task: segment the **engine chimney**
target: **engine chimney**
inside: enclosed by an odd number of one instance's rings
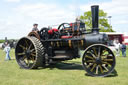
[[[99,32],[98,24],[99,16],[99,6],[98,5],[95,5],[91,6],[92,19],[92,32],[98,34]]]

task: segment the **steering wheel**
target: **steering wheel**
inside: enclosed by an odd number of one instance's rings
[[[60,30],[61,26],[64,30],[66,28],[70,28],[70,24],[68,23],[63,23],[59,25],[58,30]],[[68,27],[64,26],[67,25],[68,25]]]
[[[69,23],[63,23],[59,25],[58,30],[62,33],[68,33],[69,35],[69,30],[66,30],[66,28],[71,28]]]

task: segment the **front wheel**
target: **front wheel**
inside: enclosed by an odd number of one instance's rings
[[[112,72],[113,72],[115,65],[115,57],[113,53],[106,45],[100,44],[95,44],[90,46],[85,50],[83,57],[82,58],[83,69],[84,68],[86,70],[89,75],[94,76],[100,76],[102,77],[107,76]]]

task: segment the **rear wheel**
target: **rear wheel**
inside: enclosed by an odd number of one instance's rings
[[[96,44],[89,46],[85,51],[83,56],[82,59],[82,63],[84,68],[87,72],[89,75],[94,76],[103,76],[103,77],[108,75],[114,70],[115,64],[115,57],[113,53],[106,45],[100,44]]]
[[[18,42],[16,46],[15,52],[16,58],[16,60],[20,67],[26,69],[32,69],[37,68],[43,66],[44,66],[45,62],[45,59],[44,54],[45,56],[44,52],[44,48],[42,44],[39,40],[40,39],[38,39],[34,37],[25,37],[21,38]]]

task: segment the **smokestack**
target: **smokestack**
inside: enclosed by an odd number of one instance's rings
[[[91,6],[92,19],[92,32],[98,34],[99,32],[98,24],[99,16],[99,6],[98,5],[95,5]]]

